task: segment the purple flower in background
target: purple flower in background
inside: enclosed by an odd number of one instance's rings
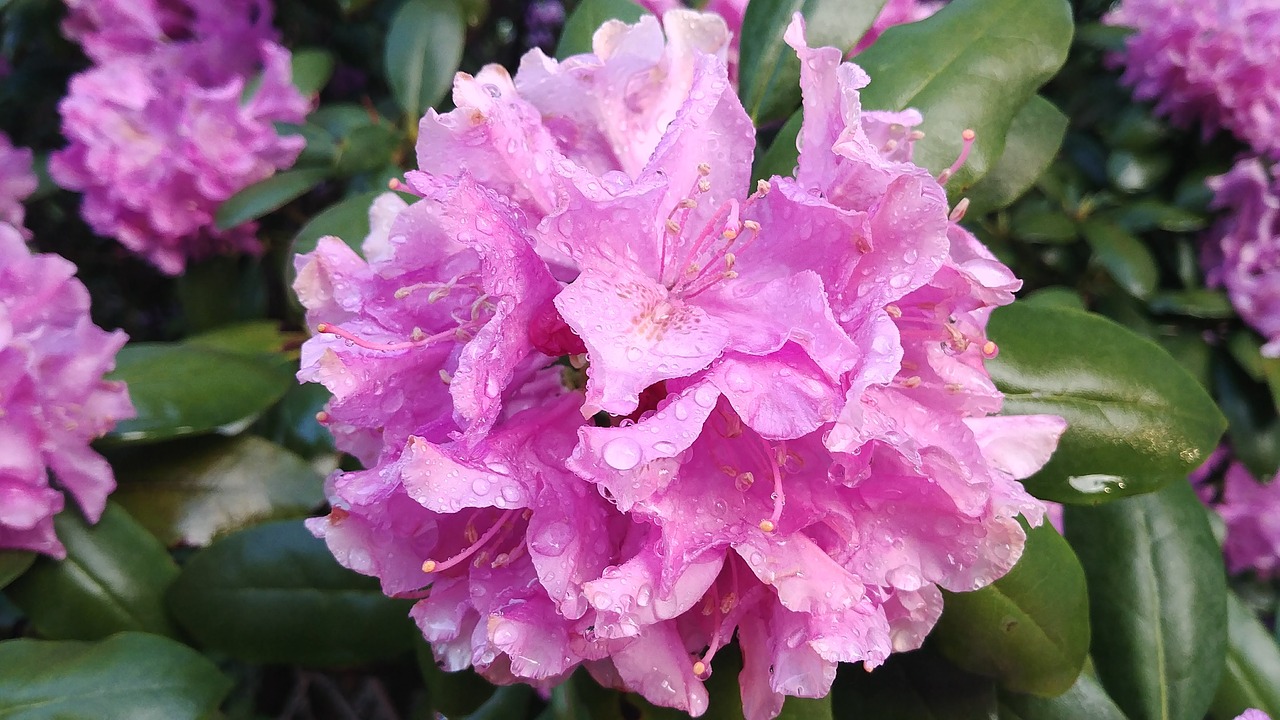
[[[95,232],[114,237],[168,274],[181,274],[187,260],[227,251],[254,251],[259,247],[252,223],[222,232],[212,226],[214,211],[232,194],[292,164],[303,147],[302,138],[278,136],[273,122],[300,122],[310,105],[290,82],[290,53],[274,42],[269,5],[261,2],[140,4],[89,0],[75,5],[65,27],[99,63],[72,79],[69,92],[60,105],[64,134],[71,143],[52,157],[49,172],[61,186],[84,193],[82,213]],[[259,81],[246,101],[245,89],[250,80]]]
[[[110,430],[118,420],[134,416],[124,384],[102,379],[113,368],[116,353],[127,339],[122,332],[107,333],[93,324],[88,315],[89,297],[85,287],[74,277],[75,265],[54,254],[31,254],[16,229],[0,223],[0,548],[30,550],[62,558],[66,552],[54,533],[52,518],[64,508],[63,490],[71,495],[90,522],[96,522],[115,483],[109,464],[89,447],[89,442]]]
[[[870,46],[890,27],[903,24],[915,22],[928,18],[945,4],[939,0],[888,0],[875,20],[872,26],[855,47],[854,52],[860,52]]]
[[[31,150],[12,146],[9,137],[0,131],[0,224],[8,224],[18,231],[23,237],[29,239],[31,235],[24,226],[25,211],[22,201],[37,189],[37,180],[32,169],[33,155]]]
[[[1271,718],[1263,711],[1256,709],[1248,709],[1234,720],[1271,720]]]
[[[526,47],[531,48],[537,47],[546,50],[551,49],[566,19],[566,13],[562,0],[535,0],[528,5],[525,15],[526,37]]]
[[[991,309],[1011,301],[1020,282],[953,219],[939,181],[910,161],[919,113],[862,113],[857,94],[869,79],[835,48],[808,49],[798,19],[786,36],[801,58],[805,113],[798,173],[749,186],[755,132],[728,80],[728,28],[718,16],[676,10],[629,25],[610,21],[594,35],[593,53],[556,61],[533,49],[514,78],[496,65],[454,80],[454,111],[422,119],[417,170],[395,185],[420,196],[412,205],[390,193],[375,201],[362,257],[332,237],[300,260],[296,289],[317,334],[304,345],[301,379],[322,382],[335,396],[321,417],[368,469],[329,477],[330,516],[308,522],[345,566],[379,578],[387,594],[420,599],[411,612],[444,669],[474,668],[495,682],[551,686],[582,665],[603,685],[639,692],[652,702],[701,715],[716,653],[736,636],[743,653],[742,700],[749,720],[776,717],[786,696],[825,696],[840,661],[878,665],[892,652],[917,648],[942,613],[942,589],[971,590],[995,581],[1018,561],[1025,538],[1018,516],[1039,524],[1043,508],[1018,483],[1045,463],[1066,426],[1060,417],[996,417],[1002,401],[983,365],[999,351],[984,333]]]
[[[1262,352],[1269,357],[1280,357],[1280,173],[1256,157],[1239,160],[1229,172],[1208,181],[1215,195],[1212,205],[1225,213],[1209,232],[1202,251],[1208,284],[1226,289],[1238,314],[1268,340]]]
[[[1272,0],[1124,0],[1104,19],[1108,24],[1135,28],[1120,59],[1124,67],[1123,82],[1132,87],[1138,100],[1154,100],[1156,111],[1182,127],[1199,121],[1206,137],[1224,127],[1256,152],[1280,160],[1280,64],[1280,5]]]
[[[1280,483],[1273,479],[1268,482],[1259,482],[1243,464],[1233,461],[1224,473],[1221,497],[1217,502],[1211,503],[1226,524],[1224,551],[1229,573],[1252,571],[1263,577],[1273,577],[1280,574]]]

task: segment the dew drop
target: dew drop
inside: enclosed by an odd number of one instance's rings
[[[640,445],[633,439],[625,437],[618,437],[606,442],[602,449],[603,460],[611,467],[620,471],[626,471],[635,467],[640,463],[642,452]]]

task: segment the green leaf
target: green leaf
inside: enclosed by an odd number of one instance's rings
[[[1203,506],[1188,482],[1174,482],[1162,491],[1097,507],[1067,507],[1063,524],[1084,568],[1089,587],[1093,658],[1103,686],[1131,720],[1201,720],[1209,707],[1223,670],[1227,644],[1226,583],[1222,557]]]
[[[741,35],[751,41],[741,43],[739,63],[739,95],[748,114],[758,127],[787,118],[800,104],[800,64],[793,49],[784,42],[784,34],[796,11],[805,17],[807,42],[811,47],[830,46],[847,51],[853,48],[871,26],[886,0],[753,0],[747,4]]]
[[[891,655],[885,664],[870,673],[855,665],[843,665],[833,687],[832,702],[835,720],[997,720],[996,687],[991,681],[959,670],[927,648],[915,652]]]
[[[172,636],[177,633],[164,606],[163,595],[178,573],[178,569],[162,545],[126,512],[111,502],[99,522],[91,527],[74,510],[62,512],[54,518],[55,530],[68,551],[65,561],[43,557],[4,591],[27,615],[33,627],[45,638],[60,640],[97,640],[121,631],[134,630]]]
[[[244,435],[233,438],[210,438],[171,443],[136,454],[128,461],[116,464],[119,486],[112,497],[166,545],[208,545],[215,536],[264,521],[306,516],[324,501],[321,477],[302,459],[275,444],[257,437]]]
[[[1172,159],[1166,152],[1134,152],[1126,150],[1116,150],[1107,158],[1106,169],[1108,177],[1115,188],[1127,193],[1134,193],[1149,190],[1159,183],[1168,173],[1172,166]]]
[[[1161,292],[1150,296],[1148,303],[1149,309],[1155,314],[1180,315],[1205,319],[1228,319],[1235,316],[1235,311],[1225,292],[1203,289]]]
[[[573,55],[592,52],[592,36],[599,27],[609,20],[620,20],[627,23],[635,23],[646,11],[638,4],[629,0],[581,0],[566,20],[555,53],[556,58],[562,60]]]
[[[312,537],[300,521],[283,521],[261,525],[226,536],[191,557],[169,592],[169,606],[182,627],[203,647],[249,662],[285,663],[324,666],[346,666],[387,659],[408,651],[416,632],[406,614],[411,603],[385,598],[376,581],[339,567],[322,540]]]
[[[1105,268],[1114,280],[1127,292],[1136,297],[1145,299],[1153,293],[1159,280],[1159,271],[1154,258],[1147,246],[1120,226],[1098,218],[1092,218],[1083,222],[1082,231],[1094,254],[1094,259]]]
[[[388,124],[375,123],[354,128],[339,142],[339,154],[336,164],[337,170],[344,175],[350,175],[377,170],[395,161],[403,137],[396,128]]]
[[[951,165],[961,152],[963,130],[970,127],[978,134],[971,155],[947,188],[956,200],[993,168],[1004,151],[1005,139],[1015,115],[1028,103],[1037,88],[1049,79],[1064,63],[1072,36],[1071,10],[1066,0],[955,0],[924,21],[889,28],[873,46],[855,59],[873,79],[862,95],[862,105],[869,109],[898,110],[913,107],[923,113],[925,138],[916,145],[915,162],[937,173]]]
[[[19,577],[32,565],[36,558],[35,553],[22,551],[5,550],[0,552],[0,589],[2,589],[14,580]]]
[[[1019,206],[1011,213],[1010,224],[1012,234],[1020,241],[1031,243],[1070,244],[1076,241],[1078,234],[1076,223],[1059,208],[1034,203]]]
[[[1089,504],[1156,490],[1170,482],[1181,481],[1207,458],[1225,429],[1225,420],[1201,385],[1160,347],[1111,321],[1094,314],[1039,304],[1016,303],[993,312],[988,334],[999,346],[999,356],[986,363],[992,378],[1005,395],[1004,412],[1009,415],[1048,413],[1066,417],[1069,426],[1047,466],[1023,482],[1034,495],[1054,501]]]
[[[295,382],[290,371],[282,368],[274,358],[257,358],[183,344],[161,343],[130,343],[117,355],[117,368],[107,378],[127,382],[137,417],[119,423],[106,438],[117,441],[152,441],[216,431],[236,432],[279,399]]]
[[[280,401],[260,419],[255,428],[256,432],[266,438],[309,460],[314,460],[321,456],[330,456],[336,461],[334,439],[330,431],[317,420],[317,416],[331,397],[327,388],[317,383],[303,383],[291,388]]]
[[[1227,606],[1228,628],[1228,647],[1224,672],[1212,704],[1211,715],[1215,720],[1231,720],[1248,708],[1259,708],[1272,717],[1280,717],[1280,647],[1267,629],[1234,593],[1228,593]]]
[[[795,172],[799,153],[797,145],[797,140],[803,121],[802,110],[796,110],[778,132],[768,150],[756,160],[753,169],[752,183],[775,176],[792,177]]]
[[[226,353],[248,355],[253,356],[279,354],[283,353],[289,337],[280,331],[280,323],[270,320],[255,320],[227,325],[188,337],[183,341],[184,345],[210,349]]]
[[[419,633],[413,642],[417,661],[426,688],[431,709],[447,717],[465,716],[479,709],[494,692],[494,686],[471,669],[454,672],[447,672],[438,667],[429,645]]]
[[[303,168],[279,172],[234,194],[220,205],[215,214],[215,226],[221,230],[227,230],[270,213],[305,194],[329,177],[329,168]]]
[[[294,49],[292,56],[292,82],[304,96],[310,96],[319,92],[328,82],[332,74],[335,63],[333,54],[327,50],[319,48]]]
[[[1124,714],[1115,704],[1095,678],[1083,673],[1068,691],[1051,699],[1033,695],[1013,693],[1003,691],[999,693],[999,720],[1127,720]]]
[[[525,716],[533,696],[533,690],[530,686],[523,684],[517,684],[497,688],[489,699],[473,712],[465,716],[463,720],[506,720]]]
[[[153,635],[131,632],[118,634],[100,642],[50,641],[23,639],[0,642],[0,716],[9,720],[139,720],[145,718],[172,720],[202,720],[215,710],[232,685],[212,662],[182,644]]]
[[[461,62],[466,29],[463,13],[456,0],[406,0],[393,17],[386,40],[384,59],[384,70],[395,99],[415,126],[426,110],[442,100],[451,86],[455,72]]]
[[[1088,598],[1083,570],[1067,542],[1046,522],[1028,532],[1024,553],[1012,570],[994,583],[973,592],[953,593],[944,591],[945,610],[932,636],[942,654],[962,669],[995,679],[1007,690],[1046,696],[1060,695],[1074,684],[1083,667],[1089,650]]]
[[[1151,199],[1144,199],[1127,203],[1108,213],[1108,217],[1130,231],[1139,233],[1157,229],[1179,233],[1195,232],[1204,228],[1207,223],[1204,216],[1179,207]]]
[[[1068,118],[1051,102],[1039,95],[1034,95],[1018,112],[1011,121],[1003,152],[991,171],[964,194],[970,201],[969,214],[980,215],[1008,206],[1024,194],[1048,167],[1060,147],[1068,124]]]

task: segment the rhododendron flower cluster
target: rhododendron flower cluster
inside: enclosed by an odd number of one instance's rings
[[[74,78],[60,106],[63,131],[71,144],[51,158],[50,173],[61,186],[84,193],[82,214],[97,233],[114,237],[170,275],[182,273],[187,259],[232,250],[254,251],[259,247],[251,223],[223,232],[213,227],[213,212],[232,194],[293,163],[305,143],[299,136],[280,136],[272,123],[302,121],[310,104],[291,83],[290,53],[275,42],[269,3],[264,0],[236,0],[215,3],[175,0],[128,2],[121,0],[81,0],[72,2],[65,29],[97,64]],[[243,98],[251,80],[258,85]]]
[[[999,350],[984,334],[990,310],[1011,301],[1020,282],[952,219],[939,181],[910,160],[918,114],[862,112],[858,92],[869,79],[836,48],[809,49],[797,18],[786,37],[801,59],[805,112],[797,174],[749,185],[755,133],[727,78],[728,27],[719,16],[676,10],[629,25],[610,21],[595,34],[593,52],[557,62],[534,49],[513,78],[496,65],[454,81],[455,110],[421,120],[417,170],[401,186],[421,198],[410,205],[391,193],[374,203],[363,259],[335,237],[299,259],[296,289],[317,334],[304,345],[300,379],[325,383],[334,395],[321,418],[368,469],[331,475],[327,485],[332,512],[309,523],[345,566],[380,578],[385,593],[420,599],[411,612],[445,670],[473,667],[495,682],[551,685],[582,665],[603,685],[637,691],[653,702],[700,715],[717,652],[736,637],[744,661],[740,683],[747,718],[774,718],[786,697],[826,695],[840,661],[880,665],[891,652],[917,648],[942,612],[941,588],[966,592],[994,582],[1016,563],[1026,538],[1018,516],[1038,525],[1044,508],[1017,483],[1045,463],[1065,425],[1057,416],[994,417],[1002,401],[983,364]]]
[[[29,149],[14,147],[6,134],[0,132],[0,223],[9,225],[25,237],[29,238],[30,234],[24,226],[25,211],[22,201],[37,189],[37,180],[32,170],[33,154]]]
[[[1209,180],[1209,185],[1215,194],[1212,206],[1226,213],[1209,232],[1203,250],[1208,283],[1213,286],[1225,287],[1238,314],[1268,340],[1262,351],[1270,357],[1280,356],[1280,171],[1257,158],[1247,158],[1240,161],[1227,173]]]
[[[1203,468],[1215,473],[1225,463],[1220,494],[1205,482],[1209,473],[1198,471],[1190,478],[1202,500],[1220,515],[1226,527],[1226,534],[1223,549],[1228,570],[1232,573],[1252,571],[1265,578],[1280,575],[1280,483],[1275,478],[1261,483],[1242,463],[1233,460],[1227,463],[1229,454],[1214,457]]]
[[[1274,60],[1280,56],[1280,5],[1273,0],[1124,0],[1105,19],[1108,24],[1132,27],[1137,31],[1127,39],[1121,61],[1124,67],[1123,82],[1131,86],[1139,100],[1155,100],[1155,110],[1180,125],[1200,122],[1206,137],[1220,129],[1228,130],[1256,151],[1280,159],[1280,68]]]
[[[0,549],[32,550],[61,558],[66,553],[55,534],[51,518],[64,508],[64,494],[50,484],[50,472],[56,479],[56,485],[70,494],[90,521],[96,523],[115,484],[110,465],[89,447],[89,442],[111,429],[117,420],[134,415],[124,384],[102,379],[114,366],[115,355],[127,339],[122,332],[107,333],[93,324],[88,315],[89,299],[86,289],[74,276],[75,266],[57,255],[31,253],[16,229],[0,222]]]

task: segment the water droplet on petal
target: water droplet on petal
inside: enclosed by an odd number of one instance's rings
[[[634,346],[627,348],[626,355],[627,360],[631,362],[638,362],[643,358],[643,353],[640,348]]]
[[[604,461],[611,467],[620,471],[627,471],[637,466],[640,462],[642,455],[642,450],[640,446],[635,440],[625,437],[619,437],[610,440],[603,445],[602,454]]]

